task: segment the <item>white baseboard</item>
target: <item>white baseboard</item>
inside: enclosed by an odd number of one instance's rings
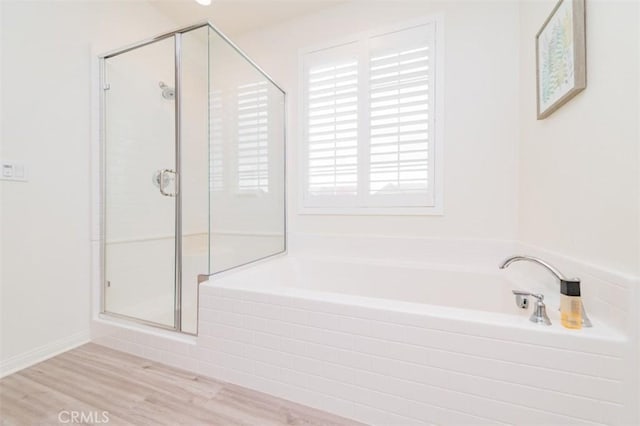
[[[86,330],[58,340],[4,360],[0,361],[0,378],[4,377],[8,375],[38,363],[62,353],[84,344],[90,342],[90,331]]]

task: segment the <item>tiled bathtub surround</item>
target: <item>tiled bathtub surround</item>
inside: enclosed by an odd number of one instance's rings
[[[273,269],[274,262],[289,262],[289,256],[225,275],[200,287],[200,329],[198,338],[167,338],[163,332],[144,333],[94,320],[94,336],[99,343],[258,390],[372,424],[464,423],[613,424],[637,423],[637,390],[633,381],[637,377],[635,328],[628,322],[610,321],[597,298],[588,301],[595,328],[572,332],[560,327],[552,299],[547,306],[554,325],[547,328],[527,322],[530,311],[500,313],[325,292],[315,290],[305,269]],[[478,249],[479,256],[492,257],[474,262],[470,256],[462,262],[480,270],[514,249],[510,247],[495,251]],[[633,282],[618,284],[618,277],[609,277],[630,296],[624,301],[611,302],[632,317]],[[354,252],[353,263],[364,265],[363,254],[374,259],[371,265],[392,264],[392,259],[383,260],[370,245],[369,252]],[[568,275],[588,276],[572,263],[549,257]],[[588,291],[599,294],[599,284],[589,278]],[[515,269],[504,274],[516,280],[525,269]],[[346,245],[332,253],[345,259],[344,253]],[[553,292],[554,281],[541,283]],[[295,289],[296,273],[301,281]],[[527,280],[518,286],[534,285]],[[388,284],[399,288],[400,282]]]
[[[537,423],[554,424],[629,423],[632,405],[628,372],[629,346],[625,338],[604,339],[550,331],[532,326],[511,327],[432,315],[427,310],[395,311],[379,306],[371,307],[224,288],[206,285],[201,288],[200,335],[194,344],[129,332],[102,338],[98,342],[213,377],[245,386],[373,424],[451,423]]]

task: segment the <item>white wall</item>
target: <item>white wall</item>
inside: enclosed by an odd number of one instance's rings
[[[639,65],[640,23],[638,2],[594,0],[587,1],[587,88],[545,120],[536,121],[535,68],[535,35],[555,4],[555,0],[526,1],[521,5],[520,34],[520,85],[519,238],[522,242],[619,272],[636,275],[640,272],[640,241],[639,126]]]
[[[109,50],[172,28],[174,24],[142,2],[44,2],[2,1],[2,21],[0,26],[3,57],[2,66],[2,109],[3,117],[1,157],[24,161],[29,167],[30,180],[27,184],[1,182],[1,246],[4,264],[0,279],[2,288],[0,370],[4,372],[87,339],[89,335],[90,293],[90,229],[89,166],[91,134],[91,58],[92,46],[99,51]]]
[[[640,304],[640,146],[640,3],[633,1],[589,0],[586,4],[587,83],[585,90],[544,120],[536,121],[535,66],[535,35],[555,4],[555,0],[525,1],[521,6],[520,33],[520,83],[519,240],[525,245],[579,260],[615,274],[626,275],[635,281],[628,291],[617,283],[603,291],[594,285],[593,275],[587,275],[584,283],[585,297],[595,296],[587,309],[599,306],[592,302],[604,298],[609,311],[616,305],[629,305],[628,331],[635,334],[634,348],[629,348],[633,365],[627,373],[639,379],[638,308]],[[638,394],[638,381],[630,397]],[[636,402],[636,419],[640,418]]]
[[[516,232],[516,154],[518,131],[518,4],[514,2],[399,2],[381,1],[377,2],[352,2],[237,38],[236,42],[287,91],[288,109],[288,154],[289,226],[290,231],[335,234],[371,234],[397,236],[514,239]],[[299,168],[298,49],[314,45],[361,31],[414,19],[435,13],[443,13],[445,30],[445,118],[444,141],[445,161],[444,216],[319,216],[298,214],[298,193],[301,174]]]
[[[3,154],[3,103],[1,97],[2,92],[3,58],[3,44],[0,40],[0,159]],[[5,245],[0,242],[0,308],[4,306],[3,297],[4,297],[3,284],[3,262],[4,264],[3,247]],[[3,239],[4,232],[3,210],[2,204],[0,202],[0,241]],[[0,28],[2,28],[4,9],[3,2],[0,2]],[[4,200],[3,195],[4,189],[4,185],[0,183],[0,200]],[[0,330],[0,354],[4,353],[2,347],[3,347],[1,329]],[[3,322],[4,320],[0,312],[0,321]],[[2,355],[0,355],[0,359],[2,359]]]

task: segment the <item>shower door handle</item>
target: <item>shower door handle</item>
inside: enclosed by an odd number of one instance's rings
[[[171,169],[162,169],[159,175],[159,188],[160,192],[163,196],[174,197],[177,195],[178,181],[178,177],[175,171]],[[166,192],[164,188],[169,184],[165,176],[169,173],[174,174],[174,193]]]

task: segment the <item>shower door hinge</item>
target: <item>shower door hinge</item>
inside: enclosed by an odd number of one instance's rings
[[[105,83],[103,87],[103,90],[110,90],[110,85],[109,83]]]

